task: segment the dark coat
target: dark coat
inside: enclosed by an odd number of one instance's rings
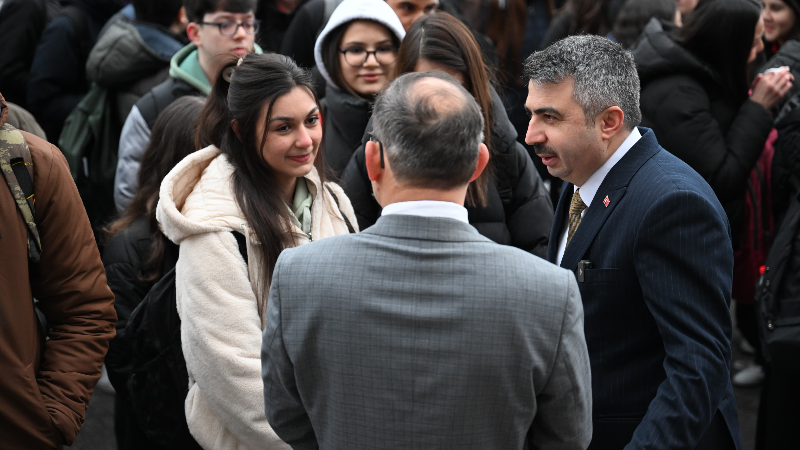
[[[89,53],[106,21],[123,6],[116,0],[62,0],[64,7],[73,6],[81,11],[80,25],[64,14],[57,15],[45,29],[40,40],[31,66],[28,84],[28,109],[37,119],[49,138],[56,143],[58,139],[65,120],[89,90],[90,84],[87,80],[85,68]]]
[[[275,0],[259,0],[255,15],[258,20],[261,20],[260,30],[257,37],[257,44],[262,47],[265,52],[279,52],[290,24],[295,16],[306,0],[299,0],[297,9],[287,14],[279,10],[276,4]]]
[[[467,207],[470,222],[481,234],[497,243],[516,247],[541,257],[545,256],[548,243],[549,231],[553,216],[553,210],[549,195],[526,150],[516,142],[515,129],[508,119],[498,95],[492,91],[494,123],[492,130],[491,143],[493,154],[493,173],[488,184],[488,202],[486,207]],[[341,184],[352,204],[361,230],[373,225],[381,214],[381,208],[372,195],[372,187],[366,172],[364,138],[360,147],[355,152],[341,178]],[[367,131],[371,131],[372,123],[367,126]]]
[[[632,51],[642,84],[641,103],[643,118],[642,125],[653,129],[664,148],[687,163],[709,183],[725,209],[734,231],[734,243],[737,239],[742,223],[746,182],[760,155],[773,125],[772,115],[762,106],[748,99],[735,98],[724,89],[716,72],[671,39],[664,30],[662,23],[655,19],[647,25],[642,38]]]
[[[3,5],[0,14],[0,30],[2,30],[3,40],[12,45],[5,45],[0,55],[0,92],[3,92],[7,101],[15,103],[23,108],[27,108],[27,84],[30,70],[38,43],[46,24],[47,14],[47,6],[44,0],[6,0]]]
[[[762,73],[771,68],[775,68],[783,66],[788,66],[795,80],[800,80],[800,42],[796,40],[789,40],[762,66],[758,72]],[[781,110],[787,101],[797,93],[800,92],[800,83],[795,82],[781,101],[777,103],[773,110],[776,112]]]
[[[585,335],[589,350],[593,390],[593,439],[589,450],[633,448],[692,449],[742,449],[735,399],[730,378],[732,320],[729,312],[733,271],[733,255],[730,232],[723,209],[707,183],[694,170],[661,148],[652,130],[639,128],[642,137],[607,174],[565,251],[560,266],[576,272],[585,313]],[[547,259],[556,264],[560,238],[563,234],[574,189],[572,183],[566,183],[556,210]],[[577,274],[579,260],[590,260],[594,267]],[[596,199],[608,197],[608,204]]]
[[[125,353],[119,343],[120,336],[119,331],[124,329],[133,310],[139,305],[156,281],[150,282],[142,281],[139,276],[150,250],[151,236],[147,218],[141,217],[108,241],[103,252],[103,258],[108,284],[115,296],[114,306],[118,317],[116,328],[118,332],[116,337],[112,340],[107,357],[109,378],[117,390],[117,399],[115,409],[115,430],[120,448],[157,448],[146,436],[137,423],[132,413],[132,408],[125,387],[120,384],[120,378],[113,368],[122,366],[133,358]],[[178,256],[178,246],[165,239],[166,246],[161,271],[163,275],[175,266]]]
[[[326,92],[326,96],[321,102],[321,106],[324,128],[324,154],[326,166],[331,170],[325,175],[336,180],[342,175],[355,150],[360,146],[363,135],[371,116],[372,103],[360,97],[355,97],[333,86],[328,85]]]

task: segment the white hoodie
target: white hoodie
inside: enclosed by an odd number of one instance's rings
[[[339,26],[345,23],[356,20],[370,20],[384,25],[402,41],[405,36],[405,31],[399,19],[393,9],[382,0],[344,0],[334,11],[325,27],[318,37],[314,48],[315,61],[318,69],[327,83],[340,89],[332,80],[324,64],[322,57],[322,45],[327,35]]]
[[[264,317],[259,317],[257,299],[250,281],[261,277],[262,265],[252,249],[259,245],[235,200],[232,188],[233,167],[216,147],[212,146],[192,154],[179,163],[162,182],[156,216],[166,236],[181,247],[176,269],[177,309],[182,321],[181,328],[182,347],[189,375],[189,392],[184,406],[190,432],[204,449],[290,449],[272,430],[265,417],[260,355]],[[352,206],[341,188],[332,182],[325,185],[337,195],[340,211],[327,189],[321,189],[318,172],[314,169],[305,178],[313,199],[311,239],[316,240],[349,232],[341,214],[346,214],[351,224],[357,226]],[[234,237],[229,231],[241,231],[246,237],[250,265],[246,265]]]

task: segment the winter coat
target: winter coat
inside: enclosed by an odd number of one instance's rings
[[[338,179],[342,174],[354,152],[359,147],[363,135],[371,116],[372,103],[360,97],[355,97],[329,85],[327,89],[327,95],[321,102],[321,108],[324,127],[324,153],[326,167],[331,171],[326,176],[333,179]]]
[[[732,227],[735,242],[742,226],[745,188],[748,177],[760,155],[773,125],[773,116],[762,106],[749,99],[737,100],[724,89],[716,72],[671,39],[658,19],[654,19],[646,26],[643,36],[632,51],[640,77],[642,88],[641,96],[642,126],[653,129],[662,147],[687,163],[709,183],[725,209]]]
[[[91,87],[86,76],[86,64],[90,50],[95,43],[101,29],[108,19],[122,7],[122,3],[116,0],[61,0],[65,7],[73,6],[78,8],[82,14],[81,24],[76,23],[68,16],[61,14],[54,18],[45,29],[40,40],[31,66],[27,89],[27,105],[44,129],[49,138],[54,142],[58,140],[65,120]]]
[[[265,417],[260,357],[263,323],[258,310],[266,311],[267,291],[257,297],[253,288],[261,285],[263,267],[253,246],[259,245],[235,200],[232,188],[233,167],[217,148],[210,146],[187,157],[172,170],[162,182],[157,217],[166,236],[181,247],[176,269],[177,308],[181,319],[181,337],[189,378],[189,389],[185,409],[189,430],[201,446],[218,450],[231,449],[289,449],[272,430]],[[349,232],[342,213],[355,225],[355,218],[349,201],[339,186],[329,182],[323,190],[316,169],[304,177],[313,199],[311,239],[316,240]],[[231,230],[246,235],[249,264],[245,264]],[[293,232],[302,234],[299,244],[310,242],[300,229],[294,226]],[[335,193],[340,209],[330,192]]]
[[[5,0],[2,5],[0,13],[0,28],[5,42],[13,43],[13,45],[6,45],[0,53],[0,92],[4,92],[7,101],[16,103],[25,108],[27,107],[27,84],[30,70],[39,40],[46,25],[47,15],[47,6],[45,0]]]
[[[86,75],[89,80],[114,91],[116,95],[116,121],[120,129],[128,116],[132,108],[140,98],[154,87],[168,78],[170,61],[173,56],[184,47],[183,39],[166,28],[157,25],[121,18],[108,26],[90,53],[86,67]]]
[[[281,50],[287,30],[300,9],[307,0],[299,0],[296,9],[289,13],[281,11],[276,4],[276,0],[259,0],[255,15],[257,20],[261,20],[260,30],[256,39],[258,44],[264,49],[270,52],[278,52]]]
[[[800,41],[794,40],[789,40],[780,47],[778,51],[764,64],[758,72],[762,73],[771,68],[775,68],[783,66],[788,66],[795,80],[800,80]],[[773,109],[774,112],[779,112],[788,100],[800,91],[800,83],[795,82],[781,101],[777,103]]]
[[[113,307],[114,296],[109,288],[91,228],[65,158],[55,146],[26,132],[21,132],[31,152],[35,201],[35,218],[41,243],[41,259],[31,274],[29,270],[27,228],[4,178],[0,190],[0,350],[0,447],[12,449],[62,449],[62,445],[71,445],[82,425],[93,389],[100,377],[104,357],[114,333],[115,313]],[[34,309],[34,296],[50,326],[49,339],[43,340]],[[1,95],[0,127],[6,122],[6,105]]]
[[[467,206],[469,221],[481,234],[497,243],[516,247],[543,258],[546,254],[554,214],[549,195],[526,150],[517,142],[515,129],[508,119],[499,96],[492,90],[494,124],[491,137],[492,155],[492,172],[488,186],[488,202],[486,207]],[[364,144],[366,137],[351,159],[341,178],[341,184],[352,203],[361,229],[365,229],[376,222],[381,212],[381,207],[374,198],[371,185],[366,169]],[[366,131],[371,132],[373,126],[370,121]]]

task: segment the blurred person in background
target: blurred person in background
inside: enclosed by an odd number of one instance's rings
[[[325,98],[320,102],[324,129],[325,163],[331,177],[338,179],[348,163],[354,151],[358,148],[370,117],[375,97],[392,79],[398,50],[406,32],[394,12],[386,3],[374,0],[346,0],[339,5],[318,39],[315,50],[317,67],[327,83]]]
[[[89,90],[90,84],[86,75],[86,64],[91,50],[98,38],[100,31],[109,19],[124,6],[120,0],[62,0],[62,8],[57,16],[47,25],[40,39],[31,65],[27,88],[27,107],[37,119],[51,141],[57,142],[65,120]]]
[[[624,4],[617,16],[612,30],[607,37],[617,42],[625,48],[630,49],[637,42],[645,28],[653,17],[666,22],[672,22],[679,26],[681,25],[681,17],[675,0],[627,0]]]
[[[156,219],[156,210],[161,182],[175,165],[197,149],[195,142],[197,128],[195,122],[205,103],[203,98],[187,95],[175,101],[160,114],[154,126],[149,146],[142,159],[142,167],[139,173],[139,190],[128,207],[107,229],[107,240],[103,253],[103,258],[108,284],[115,296],[114,307],[118,316],[117,330],[123,330],[132,312],[142,301],[153,285],[176,264],[178,257],[178,246],[174,244],[161,232]],[[124,364],[134,357],[119,347],[119,334],[110,344],[107,360],[109,377],[117,392],[114,411],[115,432],[118,449],[157,449],[157,445],[149,440],[138,424],[131,407],[125,379],[119,379],[113,368]]]
[[[800,20],[800,2],[796,0],[764,0],[764,7],[762,14],[764,25],[764,35],[765,47],[762,55],[769,60],[761,66],[759,72],[763,74],[766,70],[787,66],[796,80],[800,75]],[[800,91],[800,87],[795,84],[783,98],[773,108],[774,113],[780,111],[787,99]]]
[[[288,28],[301,7],[308,0],[258,0],[258,6],[256,10],[256,18],[261,21],[260,28],[256,41],[265,51],[274,52],[280,52],[284,38]]]
[[[476,41],[466,25],[448,13],[439,13],[419,19],[409,30],[401,46],[396,63],[397,74],[435,70],[441,70],[453,76],[474,96],[485,117],[485,142],[491,153],[488,169],[470,184],[465,206],[469,212],[469,221],[480,233],[498,243],[516,247],[541,257],[545,255],[553,213],[548,193],[527,152],[516,140],[517,136],[514,128],[508,119],[502,101],[490,84],[483,58]],[[365,148],[363,144],[352,157],[341,179],[343,187],[351,200],[362,229],[372,226],[381,214],[381,208],[374,198],[366,169]],[[371,132],[371,123],[366,130]]]
[[[553,18],[545,35],[538,48],[543,49],[568,36],[582,34],[592,34],[602,36],[606,36],[611,30],[617,14],[622,6],[624,0],[568,0],[563,8],[558,11]]]

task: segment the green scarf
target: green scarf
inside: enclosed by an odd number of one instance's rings
[[[297,179],[297,181],[293,201],[293,205],[292,209],[295,225],[305,233],[310,235],[312,226],[311,208],[313,199],[308,188],[305,178],[301,177]]]

